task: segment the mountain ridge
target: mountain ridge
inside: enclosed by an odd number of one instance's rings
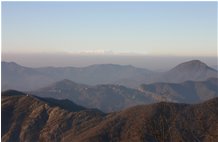
[[[194,141],[198,140],[204,142],[216,141],[218,137],[217,132],[218,134],[218,97],[198,104],[182,104],[162,102],[148,105],[139,105],[120,111],[106,114],[98,111],[84,109],[86,110],[72,111],[62,109],[56,106],[49,106],[43,101],[34,98],[34,96],[14,95],[4,95],[3,92],[1,102],[2,110],[2,142],[13,141],[33,141],[31,142],[42,141],[53,142],[58,141],[65,142],[70,141],[85,142],[83,141],[94,142],[114,142],[137,141],[141,142],[162,141],[179,141],[183,142],[190,141]]]
[[[41,97],[51,97],[59,99],[64,99],[66,98],[78,103],[79,104],[85,106],[89,108],[100,108],[105,112],[109,112],[113,111],[120,110],[128,106],[132,106],[136,104],[141,103],[141,104],[146,103],[153,102],[153,98],[148,96],[150,95],[145,93],[140,92],[135,89],[128,88],[124,86],[111,84],[104,84],[92,86],[76,84],[75,83],[68,80],[67,81],[68,85],[67,86],[64,79],[63,81],[59,81],[48,86],[34,91],[29,92],[31,93]]]
[[[24,91],[28,91],[35,90],[41,88],[50,84],[64,79],[68,79],[77,83],[90,85],[107,84],[116,84],[121,85],[132,88],[136,88],[143,84],[159,82],[166,81],[164,82],[179,83],[188,80],[198,81],[205,80],[211,77],[218,77],[218,71],[211,68],[204,63],[198,60],[192,60],[178,65],[170,70],[165,72],[156,72],[141,68],[137,68],[133,66],[129,65],[104,64],[100,64],[77,68],[78,67],[50,67],[32,68],[21,66],[17,64],[12,62],[8,63],[6,62],[2,62],[2,90],[12,89]]]
[[[110,84],[91,86],[76,84],[76,86],[74,82],[70,83],[66,86],[63,80],[46,87],[30,92],[31,93],[43,97],[51,97],[59,99],[64,99],[66,98],[78,103],[79,104],[86,107],[92,107],[97,108],[105,112],[118,111],[131,106],[142,104],[148,104],[163,101],[183,103],[198,103],[218,96],[218,78],[211,78],[204,81],[187,81],[180,83],[163,83],[145,84],[140,87],[136,89],[129,88],[125,87],[126,86]],[[67,80],[68,83],[72,81]]]

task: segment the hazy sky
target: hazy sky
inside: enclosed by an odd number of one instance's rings
[[[63,54],[75,56],[88,56],[92,55],[97,56],[107,55],[120,56],[186,56],[196,58],[199,56],[204,57],[214,57],[214,64],[217,56],[217,2],[2,2],[2,60],[23,60],[16,55],[23,55],[27,59],[29,64],[38,62],[33,59],[28,54],[60,55],[64,58]],[[52,56],[55,62],[55,56]]]

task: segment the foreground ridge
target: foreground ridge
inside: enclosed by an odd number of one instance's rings
[[[31,95],[16,91],[2,92],[2,142],[31,141],[31,142],[40,141],[54,142],[57,141],[67,142],[71,141],[82,142],[121,142],[129,141],[132,142],[136,141],[143,142],[169,142],[180,141],[184,142],[191,141],[200,141],[204,142],[215,141],[218,139],[218,97],[199,104],[192,105],[161,102],[149,105],[140,105],[117,112],[107,114],[95,109],[88,109],[77,105],[67,100],[60,100],[36,97]]]

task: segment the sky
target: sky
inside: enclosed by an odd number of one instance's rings
[[[161,60],[169,58],[166,62],[170,61],[171,57],[184,60],[200,58],[204,61],[210,64],[217,64],[217,3],[215,2],[2,2],[2,60],[19,62],[19,63],[30,66],[39,66],[54,65],[59,66],[68,65],[83,66],[98,63],[107,63],[130,64],[142,67],[149,66],[154,63],[138,64],[136,59],[144,60],[149,57],[159,58],[156,63],[158,67],[162,64],[158,64]],[[122,63],[120,57],[125,57]],[[46,57],[47,61],[44,60],[40,57]],[[89,60],[92,56],[93,60]],[[73,62],[74,59],[78,60]]]

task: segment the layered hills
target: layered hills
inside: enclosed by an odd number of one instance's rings
[[[194,81],[203,81],[209,78],[216,77],[218,76],[217,71],[204,63],[198,60],[192,60],[178,65],[172,69],[168,71],[164,72],[155,72],[147,69],[139,68],[129,65],[102,64],[78,68],[79,67],[49,67],[35,68],[25,67],[17,64],[13,62],[2,62],[2,90],[13,89],[26,91],[35,90],[41,88],[55,82],[60,81],[64,79],[68,79],[75,82],[83,84],[93,85],[104,84],[116,84],[121,85],[132,88],[136,88],[143,84],[154,83],[158,82],[179,83],[189,80]]]
[[[159,83],[147,84],[142,84],[139,88],[142,92],[151,93],[161,97],[166,101],[174,102],[187,103],[197,103],[201,101],[203,101],[216,97],[218,97],[218,78],[210,78],[204,81],[187,81],[180,83],[169,83],[163,82]]]
[[[52,84],[46,87],[30,92],[33,94],[43,97],[50,97],[58,99],[68,99],[80,105],[90,108],[97,108],[105,112],[109,112],[121,110],[129,107],[141,104],[150,104],[155,102],[166,101],[170,102],[187,103],[198,103],[218,96],[218,78],[211,78],[204,81],[187,81],[180,83],[158,83],[150,84],[146,85],[146,84],[142,85],[137,89],[128,88],[120,85],[101,85],[91,86],[82,84],[78,84],[69,80],[63,80]]]
[[[59,81],[48,86],[37,90],[35,91],[29,92],[31,93],[41,97],[50,97],[58,99],[68,99],[73,101],[79,104],[89,108],[97,108],[105,112],[108,112],[120,110],[128,107],[140,104],[146,104],[155,102],[155,96],[151,93],[147,93],[134,89],[133,89],[118,85],[102,85],[90,86],[82,84],[78,84],[69,80],[64,79],[66,80]],[[157,99],[162,97],[157,96]]]
[[[141,142],[169,142],[180,141],[182,142],[193,141],[209,142],[218,140],[218,99],[215,98],[199,104],[180,104],[163,102],[147,105],[140,105],[117,112],[109,113],[106,114],[96,109],[90,109],[77,105],[69,100],[58,100],[33,96],[29,94],[11,90],[11,91],[2,92],[2,98],[1,102],[2,112],[2,141],[5,142],[27,141],[36,142],[41,141],[52,142],[56,142],[60,141],[65,142],[73,141],[78,142],[125,142],[127,141],[132,142],[136,141]],[[63,101],[67,104],[63,106]]]

